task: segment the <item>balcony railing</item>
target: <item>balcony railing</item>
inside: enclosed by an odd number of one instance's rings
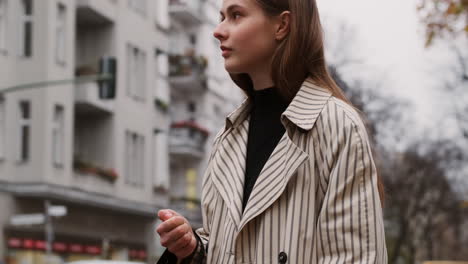
[[[76,17],[78,25],[83,25],[96,26],[108,24],[112,23],[115,19],[117,9],[114,1],[104,1],[82,0],[77,0],[77,12]]]
[[[110,24],[115,20],[116,12],[116,7],[114,2],[110,1],[102,1],[82,0],[78,0],[77,5],[77,10],[76,19],[78,25],[97,26],[103,25]]]
[[[181,122],[173,123],[171,127],[170,134],[170,151],[171,155],[175,155],[187,157],[192,158],[202,158],[205,153],[205,145],[209,132],[205,129],[196,123],[192,121],[183,121]]]
[[[170,69],[169,74],[169,79],[171,84],[174,88],[183,90],[184,92],[193,93],[198,93],[202,92],[206,89],[207,85],[206,70],[208,63],[207,59],[203,56],[187,55],[170,55],[169,58]]]
[[[98,166],[84,162],[79,160],[75,156],[73,163],[73,178],[74,182],[79,189],[93,192],[102,194],[111,195],[115,193],[115,182],[119,176],[116,172],[111,169],[102,168]]]
[[[201,2],[200,0],[169,0],[169,11],[172,17],[177,20],[186,25],[194,25],[202,23]]]
[[[79,114],[112,114],[114,111],[114,102],[111,100],[103,100],[99,98],[99,90],[97,82],[85,82],[87,83],[76,84],[75,89],[75,111]],[[97,72],[89,67],[81,67],[77,69],[76,76],[85,76],[91,74],[97,74]]]

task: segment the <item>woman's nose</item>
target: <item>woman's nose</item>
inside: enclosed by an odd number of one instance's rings
[[[222,40],[226,39],[227,35],[225,30],[222,26],[222,23],[218,24],[213,33],[213,36],[217,39],[221,41]]]

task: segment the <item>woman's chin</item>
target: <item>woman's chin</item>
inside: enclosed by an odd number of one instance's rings
[[[225,64],[224,65],[227,72],[231,74],[235,74],[242,73],[242,67],[240,67],[240,65],[233,63],[227,60],[225,60]]]

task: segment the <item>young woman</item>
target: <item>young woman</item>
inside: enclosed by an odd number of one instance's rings
[[[159,211],[158,216],[163,222],[157,228],[163,246],[169,248],[158,263],[294,263],[387,263],[387,258],[381,202],[383,198],[365,127],[358,114],[329,75],[324,56],[322,29],[315,0],[223,0],[220,23],[214,31],[214,37],[219,39],[226,69],[234,81],[248,97],[241,106],[227,117],[226,124],[216,137],[203,181],[202,194],[203,227],[194,232],[185,217],[169,209]]]

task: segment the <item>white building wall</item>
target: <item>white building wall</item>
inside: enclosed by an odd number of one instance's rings
[[[7,114],[6,119],[6,146],[7,152],[4,161],[0,162],[0,172],[3,172],[0,178],[13,179],[16,181],[30,181],[45,177],[42,172],[45,170],[42,152],[46,148],[44,140],[46,136],[46,129],[43,119],[46,109],[44,103],[46,96],[44,92],[39,90],[30,90],[28,91],[20,91],[5,95],[6,110]],[[47,51],[44,49],[47,45],[47,38],[48,34],[47,29],[42,26],[47,23],[46,19],[48,15],[47,5],[35,5],[32,18],[34,31],[32,36],[34,45],[32,51],[32,57],[26,58],[19,56],[19,29],[20,1],[10,1],[8,3],[8,16],[7,33],[8,37],[7,50],[6,54],[0,55],[0,72],[2,72],[0,80],[0,87],[5,87],[39,81],[43,81],[47,79],[47,69],[44,65],[47,57]],[[17,116],[19,113],[18,102],[21,100],[28,100],[31,104],[31,112],[32,118],[30,143],[30,162],[23,164],[19,164],[16,159],[18,146],[17,147],[18,137],[18,120]],[[42,67],[37,67],[37,65],[42,65]]]
[[[242,101],[242,93],[235,87],[224,69],[218,41],[214,38],[212,32],[218,21],[220,4],[216,1],[206,1],[200,15],[203,22],[199,26],[183,27],[168,14],[169,0],[146,0],[147,7],[144,15],[128,7],[129,0],[33,0],[33,54],[31,58],[18,57],[18,16],[20,8],[19,0],[8,0],[7,53],[0,53],[0,88],[45,81],[74,79],[76,68],[85,65],[97,66],[98,59],[103,56],[114,56],[117,60],[117,98],[105,102],[96,98],[94,106],[101,109],[99,115],[93,114],[89,118],[83,117],[77,103],[77,98],[96,89],[96,84],[79,85],[71,83],[4,94],[6,114],[5,158],[0,161],[0,183],[16,183],[47,184],[92,193],[160,208],[168,206],[168,196],[175,194],[185,195],[187,188],[184,184],[186,169],[195,169],[197,173],[198,199],[201,195],[201,180],[214,136],[224,124],[224,117]],[[187,101],[172,101],[173,88],[169,83],[169,66],[167,62],[169,53],[183,53],[192,46],[198,55],[204,55],[208,60],[207,79],[207,91],[190,99],[198,105],[195,115],[196,121],[211,132],[206,142],[205,155],[195,165],[181,166],[180,172],[172,173],[169,169],[169,162],[185,162],[174,160],[169,155],[170,123],[189,119],[187,111]],[[125,184],[126,158],[125,135],[127,130],[144,136],[144,184],[140,187]],[[127,72],[129,68],[127,50],[129,44],[140,48],[146,55],[145,83],[146,88],[144,100],[136,100],[127,95]],[[18,104],[20,100],[30,100],[31,106],[30,161],[21,165],[15,160],[18,138]],[[73,168],[74,155],[77,151],[106,168],[114,168],[120,176],[114,183],[89,175],[78,175]],[[63,166],[53,165],[53,125],[54,111],[56,104],[64,107],[64,125]],[[59,64],[56,59],[57,4],[62,4],[66,9],[65,61]],[[101,22],[106,21],[106,26],[83,26],[83,21],[96,19],[91,17],[83,18],[77,10],[84,6],[99,14]],[[165,111],[155,106],[156,97],[167,104],[171,110]],[[181,183],[171,187],[173,191],[166,192],[170,182]],[[191,35],[196,36],[196,45],[190,44]],[[155,128],[163,132],[155,135]],[[180,177],[171,182],[170,177]],[[157,49],[163,52],[157,55]]]
[[[90,133],[88,137],[93,137],[97,140],[107,137],[112,138],[112,144],[108,144],[105,150],[99,148],[88,150],[101,157],[103,165],[115,168],[121,176],[112,187],[112,195],[120,198],[149,203],[165,203],[153,190],[154,177],[153,172],[154,168],[153,131],[159,122],[156,118],[164,118],[164,114],[157,117],[154,101],[156,95],[168,98],[167,82],[163,77],[162,82],[158,87],[155,76],[156,68],[155,49],[159,48],[167,50],[168,46],[167,33],[156,27],[157,1],[147,1],[148,6],[146,15],[142,15],[129,8],[127,0],[116,1],[54,0],[40,1],[34,0],[33,31],[33,56],[27,59],[17,56],[17,25],[14,21],[19,11],[19,1],[9,0],[8,22],[8,52],[0,55],[0,87],[54,80],[74,79],[76,66],[91,64],[97,65],[97,59],[104,55],[116,57],[118,62],[117,98],[111,102],[113,111],[110,118],[103,125],[102,134]],[[16,164],[13,151],[8,151],[4,160],[0,162],[0,179],[13,181],[36,182],[46,182],[70,187],[76,185],[73,168],[75,109],[75,91],[79,86],[71,83],[40,89],[33,89],[5,94],[6,110],[6,149],[15,150],[17,128],[18,100],[30,100],[32,116],[30,147],[30,161],[25,164]],[[123,182],[124,163],[124,139],[127,129],[145,136],[145,183],[142,189],[128,186]],[[127,57],[126,49],[128,44],[132,44],[142,49],[146,54],[146,96],[144,101],[136,101],[126,95]],[[55,105],[63,105],[65,116],[64,167],[59,167],[52,164],[52,124]],[[93,29],[86,28],[84,32],[76,31],[76,5],[88,5],[100,12],[114,24],[113,28]],[[56,45],[55,32],[58,2],[66,7],[67,20],[66,25],[66,58],[63,64],[57,63],[55,53]],[[95,191],[99,191],[99,187],[90,183],[88,187]],[[93,124],[87,128],[85,124],[84,129],[97,129]],[[76,46],[77,37],[82,41]],[[80,188],[88,188],[86,184]]]
[[[73,131],[74,117],[74,92],[75,85],[71,84],[65,84],[57,86],[44,88],[42,92],[46,97],[44,103],[45,113],[41,119],[44,127],[44,148],[42,148],[42,155],[37,155],[43,157],[44,174],[47,182],[57,184],[57,183],[69,186],[73,184],[73,177],[71,177],[73,170],[72,166],[73,158],[73,143],[74,135]],[[49,4],[45,6],[48,14],[42,26],[47,32],[43,36],[46,43],[45,50],[47,55],[43,64],[47,70],[46,76],[46,80],[62,80],[74,78],[75,60],[74,52],[75,50],[75,5],[74,1],[59,0],[49,0]],[[64,108],[64,125],[63,166],[55,166],[53,163],[52,144],[52,127],[54,115],[54,109],[57,104]],[[65,50],[65,59],[63,63],[58,61],[56,55],[57,44],[56,39],[57,12],[59,3],[63,5],[66,11]],[[35,5],[39,6],[36,0]],[[41,67],[39,64],[35,67]]]

